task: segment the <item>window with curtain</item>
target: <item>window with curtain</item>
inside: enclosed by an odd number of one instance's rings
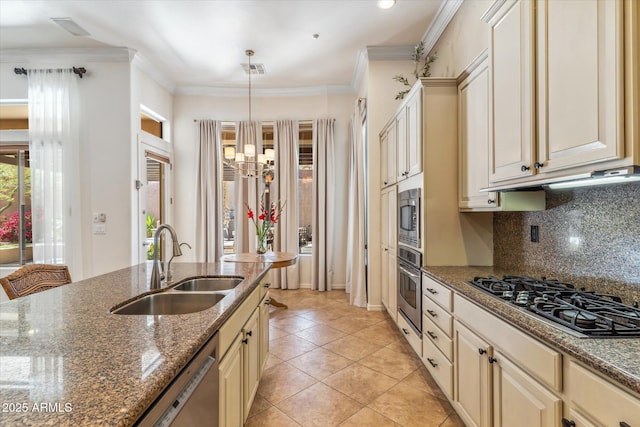
[[[311,254],[313,249],[312,222],[312,195],[313,173],[312,124],[300,124],[299,135],[298,194],[299,220],[298,218],[299,254]],[[236,195],[234,177],[234,170],[230,167],[223,164],[223,214],[224,254],[231,254],[236,252],[235,235],[235,227],[236,221],[246,219],[243,211],[238,216],[235,210],[235,201]],[[223,122],[222,141],[224,147],[235,147],[236,141],[235,126],[231,123]],[[272,123],[263,123],[262,128],[262,143],[263,149],[274,149],[274,132]],[[264,183],[261,179],[259,189],[260,193],[264,192]]]

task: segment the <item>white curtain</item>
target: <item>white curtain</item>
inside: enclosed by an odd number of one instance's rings
[[[364,150],[364,137],[363,132],[366,115],[366,99],[358,100],[352,117],[350,128],[350,140],[348,196],[349,204],[348,208],[347,245],[347,271],[346,292],[350,294],[350,304],[364,308],[367,303],[367,295],[365,265],[365,227],[364,221],[365,217]]]
[[[314,167],[313,172],[312,203],[312,239],[313,243],[312,266],[312,289],[321,291],[332,290],[333,263],[332,252],[334,237],[333,233],[334,227],[333,214],[335,207],[332,203],[332,197],[335,193],[334,136],[335,119],[319,119],[314,121],[312,135]]]
[[[198,262],[216,262],[223,254],[223,242],[224,238],[222,228],[223,219],[222,208],[222,153],[221,122],[212,120],[197,120],[196,125],[196,137],[199,144],[197,158],[196,181],[195,255]]]
[[[261,181],[262,177],[250,178],[243,178],[236,175],[235,182],[236,201],[235,212],[235,235],[236,253],[251,252],[255,252],[256,246],[255,235],[256,237],[255,229],[247,217],[246,203],[256,212],[259,202]],[[255,144],[256,153],[262,153],[262,123],[253,121],[243,121],[236,123],[236,152],[244,152],[245,144]]]
[[[82,255],[80,227],[80,161],[78,137],[78,110],[77,76],[70,70],[55,69],[57,70],[28,70],[29,149],[31,176],[31,192],[33,257],[34,263],[68,264],[73,280],[82,279]]]
[[[275,172],[271,188],[272,201],[281,201],[286,203],[284,207],[280,221],[274,228],[274,251],[298,253],[298,202],[297,198],[298,170],[299,124],[297,120],[278,120],[274,124]],[[292,266],[276,270],[272,275],[273,279],[273,287],[285,289],[299,289],[298,263]]]

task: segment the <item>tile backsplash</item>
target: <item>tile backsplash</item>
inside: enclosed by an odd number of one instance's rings
[[[640,183],[629,183],[546,192],[547,210],[538,212],[498,212],[494,214],[494,265],[507,271],[525,271],[531,274],[554,276],[566,280],[579,280],[580,285],[603,292],[632,291],[634,300],[640,292]],[[531,242],[531,228],[536,224],[539,228],[539,243]]]

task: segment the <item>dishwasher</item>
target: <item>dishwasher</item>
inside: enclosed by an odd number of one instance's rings
[[[143,427],[151,426],[160,427],[165,427],[169,426],[178,427],[206,426],[217,427],[219,416],[219,380],[218,365],[219,361],[217,332],[205,345],[171,383],[141,418],[136,425]]]

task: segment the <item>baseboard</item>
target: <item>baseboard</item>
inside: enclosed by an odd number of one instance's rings
[[[368,304],[367,306],[367,310],[370,311],[386,311],[386,309],[383,304],[377,305]]]

